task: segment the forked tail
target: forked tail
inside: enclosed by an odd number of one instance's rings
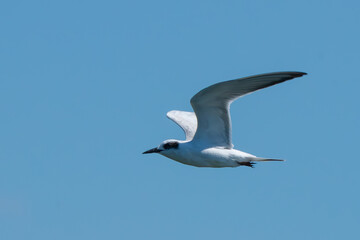
[[[260,162],[263,161],[284,161],[286,160],[278,159],[272,159],[264,158],[256,157],[250,160],[253,161]]]

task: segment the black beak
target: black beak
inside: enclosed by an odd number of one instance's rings
[[[147,151],[143,152],[143,154],[156,153],[158,153],[162,151],[157,148],[153,148]]]

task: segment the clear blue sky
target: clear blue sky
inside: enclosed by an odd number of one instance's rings
[[[244,239],[249,240],[272,239],[280,240],[327,239],[359,239],[360,205],[359,149],[360,121],[359,101],[360,31],[359,1],[278,1],[63,1],[27,1],[16,0],[0,2],[0,124],[0,238],[8,240],[149,239]],[[144,156],[140,153],[169,138],[184,139],[183,131],[164,116],[169,109],[191,110],[189,100],[197,91],[216,82],[273,71],[305,71],[308,76],[260,91],[237,101],[232,105],[233,141],[237,148],[259,156],[286,159],[285,163],[258,163],[256,168],[212,169],[189,167],[156,154]]]

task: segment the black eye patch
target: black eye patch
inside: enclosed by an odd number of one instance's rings
[[[179,144],[177,143],[179,142],[171,142],[167,143],[163,145],[164,149],[168,149],[175,148],[177,149]]]

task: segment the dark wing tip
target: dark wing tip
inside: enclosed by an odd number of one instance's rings
[[[303,72],[290,72],[290,75],[295,78],[297,77],[301,77],[305,75],[307,75],[307,73]]]
[[[279,72],[275,73],[272,74],[283,74],[284,76],[284,78],[280,81],[278,83],[282,82],[296,78],[301,77],[307,75],[307,73],[303,72]]]

